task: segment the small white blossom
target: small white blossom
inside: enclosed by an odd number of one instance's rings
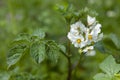
[[[86,34],[86,40],[89,45],[91,42],[97,42],[102,39],[103,35],[103,33],[100,34],[101,30],[101,24],[96,24],[92,30],[91,31],[88,27]]]
[[[90,50],[92,51],[88,51],[86,54],[86,56],[95,56],[96,53],[95,50]]]
[[[67,37],[69,38],[72,43],[72,45],[73,43],[75,47],[77,47],[82,48],[86,45],[84,41],[84,37],[81,35],[74,36],[71,32],[69,32]]]
[[[97,53],[94,51],[94,47],[92,46],[88,46],[90,47],[85,47],[87,48],[83,49],[83,51],[86,55],[87,56],[93,56]]]
[[[90,47],[86,47],[85,49],[83,49],[84,54],[85,53],[89,50],[93,50],[95,48],[92,46],[88,46]]]
[[[78,35],[86,31],[86,28],[84,24],[83,24],[79,21],[77,22],[76,23],[71,25],[71,30],[69,31],[75,35]]]
[[[92,17],[88,15],[87,18],[87,22],[89,26],[96,22],[96,18],[94,17]]]
[[[87,18],[87,24],[89,25],[85,26],[81,21],[76,22],[76,23],[71,25],[70,28],[70,33],[69,31],[67,36],[68,38],[74,46],[81,49],[82,51],[82,52],[86,53],[87,56],[91,56],[95,55],[94,47],[93,43],[95,43],[99,41],[103,38],[103,33],[101,33],[101,27],[102,27],[100,23],[97,22],[95,17],[92,17],[88,15]]]

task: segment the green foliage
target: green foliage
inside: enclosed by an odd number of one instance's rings
[[[82,21],[86,19],[84,18],[88,17],[85,15],[97,16],[98,15],[95,11],[91,10],[90,9],[86,7],[78,11],[79,10],[75,11],[77,10],[72,6],[74,5],[70,4],[69,5],[67,4],[65,5],[59,5],[57,8],[58,11],[62,14],[65,19],[67,23],[73,23],[79,20],[83,20]]]
[[[11,80],[41,80],[41,78],[37,76],[32,75],[29,73],[16,73],[18,74],[14,74],[8,79]]]
[[[18,35],[14,40],[15,41],[23,41],[21,40],[26,41],[30,41],[30,35],[25,33],[22,33]]]
[[[66,47],[62,45],[58,45],[58,46],[60,49],[62,53],[66,53]]]
[[[34,58],[37,63],[41,63],[45,58],[46,57],[45,53],[46,53],[45,47],[45,43],[41,41],[37,42],[35,42],[31,45],[30,49],[30,53],[33,58]]]
[[[119,43],[120,39],[114,34],[112,32],[109,36],[109,37],[115,45],[117,48],[118,49],[120,49],[120,41]]]
[[[106,53],[106,49],[102,41],[100,42],[99,42],[95,44],[95,48],[101,52],[102,53]]]
[[[39,39],[43,39],[45,36],[45,32],[41,31],[43,30],[38,29],[34,31],[32,35],[32,37],[37,37]]]
[[[56,43],[53,41],[47,40],[49,41],[38,41],[32,44],[30,50],[31,55],[35,60],[37,63],[41,63],[43,60],[47,59],[53,62],[57,62],[58,58],[60,54],[59,55],[60,51],[60,50],[57,44],[58,43]]]
[[[0,79],[3,80],[9,80],[10,76],[7,72],[0,72]]]
[[[7,61],[8,67],[8,68],[15,64],[20,60],[24,53],[26,49],[26,45],[18,45],[16,46],[11,49],[10,49]]]
[[[60,54],[59,55],[60,51],[58,45],[53,41],[47,41],[47,55],[48,59],[52,61],[57,62],[58,58]]]
[[[7,65],[8,63],[8,68],[17,63],[21,58],[24,54],[27,49],[30,49],[30,52],[29,52],[33,59],[38,63],[40,63],[46,59],[47,59],[53,62],[57,62],[58,58],[60,54],[58,53],[60,53],[60,49],[56,42],[51,40],[46,40],[44,39],[45,35],[45,33],[41,31],[40,33],[40,30],[35,30],[37,31],[34,31],[32,35],[30,35],[23,33],[25,34],[20,34],[12,43],[14,44],[12,48],[10,50],[8,54]]]
[[[116,79],[116,74],[119,75],[120,68],[120,64],[118,64],[116,63],[114,58],[112,56],[108,56],[100,65],[100,67],[99,65],[100,69],[105,73],[99,73],[94,76],[94,80],[119,80],[120,79],[118,76]]]

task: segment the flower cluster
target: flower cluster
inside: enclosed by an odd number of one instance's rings
[[[86,53],[86,55],[90,55],[91,56],[95,55],[94,47],[93,44],[101,40],[103,36],[103,33],[101,33],[101,27],[102,27],[100,23],[98,23],[98,20],[97,22],[95,17],[92,17],[88,15],[87,18],[87,24],[85,25],[80,21],[76,22],[76,23],[71,25],[70,32],[69,31],[67,36],[68,38],[72,43],[75,47],[82,49],[82,52]]]

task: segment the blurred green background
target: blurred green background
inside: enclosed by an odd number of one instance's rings
[[[23,33],[27,33],[31,34],[34,30],[39,28],[46,32],[46,38],[49,39],[55,40],[57,43],[66,44],[65,42],[67,41],[66,34],[67,34],[66,27],[67,26],[65,21],[62,15],[55,9],[56,5],[63,5],[65,6],[69,4],[73,4],[71,5],[78,10],[87,7],[91,9],[96,11],[98,14],[97,19],[102,25],[102,30],[104,34],[103,45],[105,46],[101,49],[100,47],[99,52],[96,48],[97,53],[95,56],[91,57],[85,57],[85,58],[77,68],[73,71],[72,75],[72,80],[93,80],[93,76],[101,70],[98,67],[98,65],[104,58],[110,54],[114,55],[114,58],[115,56],[117,62],[120,63],[120,50],[119,46],[120,28],[120,0],[0,0],[0,75],[1,79],[6,80],[10,77],[11,80],[57,80],[55,79],[62,80],[66,80],[67,74],[67,61],[63,55],[60,55],[60,60],[59,58],[58,63],[54,64],[46,61],[40,64],[36,64],[34,60],[28,55],[24,56],[24,58],[18,63],[10,69],[8,71],[7,68],[6,58],[9,48],[9,46],[12,41],[18,34]],[[72,45],[72,53],[74,53],[72,61],[73,62],[77,61],[79,58],[79,54],[77,50]],[[111,34],[114,34],[115,40],[111,39],[111,40],[107,38],[111,36]]]

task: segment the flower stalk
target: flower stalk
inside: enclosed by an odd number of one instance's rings
[[[73,65],[72,66],[71,59],[70,44],[72,43],[74,46],[80,49],[80,53],[84,54],[83,55],[85,54],[87,56],[94,56],[96,52],[95,52],[94,48],[94,44],[92,43],[95,43],[101,40],[103,36],[103,33],[101,33],[101,29],[102,25],[96,21],[96,18],[94,17],[92,17],[88,15],[87,18],[87,23],[86,25],[82,23],[84,22],[80,21],[79,21],[71,25],[70,26],[70,22],[68,22],[68,30],[71,30],[69,31],[67,36],[69,40],[68,43],[68,52],[67,56],[68,64],[68,73],[67,80],[71,80],[72,78],[71,79],[72,75]],[[77,65],[73,66],[75,67],[76,67],[81,63],[79,62],[78,61]]]

